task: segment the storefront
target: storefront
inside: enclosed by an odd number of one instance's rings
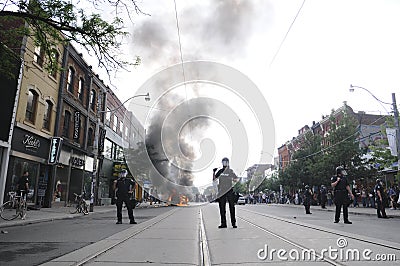
[[[53,189],[58,193],[54,193],[54,202],[72,202],[74,199],[74,193],[79,195],[83,193],[86,199],[90,198],[91,185],[93,165],[93,157],[90,157],[81,151],[64,145],[61,150],[58,164],[56,168],[55,186]]]
[[[19,178],[22,176],[23,172],[28,171],[29,175],[29,192],[27,198],[28,204],[42,206],[43,204],[50,195],[49,190],[49,182],[51,175],[51,168],[47,163],[50,144],[50,138],[48,137],[41,136],[16,126],[14,129],[7,175],[5,194],[6,196],[9,191],[16,191],[16,186]]]

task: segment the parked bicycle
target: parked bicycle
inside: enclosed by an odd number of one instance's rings
[[[71,205],[70,212],[72,214],[78,213],[82,213],[86,215],[89,214],[89,206],[86,202],[83,196],[85,195],[83,193],[80,195],[79,195],[75,193],[74,192],[75,199],[74,203]]]
[[[15,219],[20,216],[22,220],[26,218],[27,206],[26,200],[22,193],[22,190],[18,196],[16,192],[10,192],[8,193],[9,197],[9,200],[2,205],[0,207],[0,217],[5,220],[9,221]]]

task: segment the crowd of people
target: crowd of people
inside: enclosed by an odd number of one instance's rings
[[[269,191],[247,194],[247,203],[251,204],[264,203],[268,204],[270,203],[287,204],[304,205],[304,194],[305,188],[300,188],[289,193],[282,193],[273,191]],[[352,191],[354,198],[349,207],[353,207],[376,208],[376,199],[375,186],[373,185],[364,186],[355,184],[352,189]],[[310,204],[312,206],[320,206],[325,209],[325,205],[330,206],[334,205],[333,198],[333,188],[322,185],[321,187],[315,186],[311,187],[312,194]],[[390,185],[385,188],[384,202],[385,206],[393,210],[400,208],[399,189],[399,185]]]

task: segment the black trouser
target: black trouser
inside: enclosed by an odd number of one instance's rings
[[[384,203],[378,199],[377,200],[377,215],[379,218],[381,217],[385,217],[388,215],[386,215]]]
[[[326,202],[327,201],[326,197],[322,197],[321,200],[321,208],[325,208]]]
[[[219,198],[219,206],[221,222],[221,225],[225,225],[227,224],[226,219],[226,203],[228,200],[229,206],[230,214],[232,226],[236,224],[235,213],[235,204],[234,206],[235,199],[234,194],[232,189],[230,189],[230,190]]]
[[[129,197],[120,197],[116,199],[117,213],[117,217],[118,221],[122,221],[122,209],[123,203],[124,201],[127,207],[128,213],[128,214],[130,221],[134,221],[133,210],[132,203]]]
[[[304,204],[306,213],[307,214],[311,213],[310,212],[310,205],[312,204],[308,203],[306,203]]]
[[[340,218],[340,214],[342,206],[343,206],[343,217],[345,222],[348,221],[348,192],[346,191],[336,191],[335,194],[335,203],[336,207],[335,216],[335,221],[339,221]]]

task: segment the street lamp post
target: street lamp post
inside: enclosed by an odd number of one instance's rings
[[[91,212],[93,212],[94,203],[95,187],[97,182],[98,164],[97,166],[98,154],[98,144],[99,140],[100,122],[100,114],[110,112],[114,112],[121,108],[126,102],[134,98],[139,97],[145,97],[145,101],[150,101],[150,96],[148,92],[147,94],[143,94],[135,95],[131,97],[126,100],[120,105],[114,109],[112,110],[101,110],[97,112],[97,118],[95,132],[93,147],[94,158],[93,163],[93,170],[91,186],[91,194],[89,210]],[[100,95],[99,93],[98,103],[98,107],[100,107]]]
[[[396,147],[397,151],[398,167],[398,172],[400,169],[400,137],[399,118],[399,113],[397,107],[395,93],[392,93],[392,103],[390,103],[384,102],[379,99],[367,89],[363,87],[358,86],[350,85],[350,92],[354,92],[354,88],[358,88],[362,89],[366,91],[376,100],[382,104],[392,105],[393,107],[394,117],[395,121],[396,135]]]

